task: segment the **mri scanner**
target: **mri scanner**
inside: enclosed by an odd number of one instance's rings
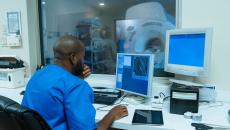
[[[163,68],[164,66],[164,54],[165,38],[165,34],[166,30],[172,29],[175,28],[175,24],[174,26],[168,19],[167,21],[166,13],[164,9],[160,3],[156,2],[148,2],[144,3],[140,3],[142,4],[135,5],[127,9],[125,19],[126,19],[124,24],[125,28],[125,32],[124,52],[139,53],[152,53],[156,56],[154,62],[155,68]]]

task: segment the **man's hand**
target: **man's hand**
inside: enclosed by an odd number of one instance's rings
[[[119,105],[117,107],[116,105],[113,109],[109,110],[111,111],[107,114],[113,117],[113,120],[117,120],[123,117],[128,115],[128,111],[126,107],[127,106]]]
[[[83,68],[82,78],[86,78],[87,77],[91,74],[91,69],[90,71],[89,65],[88,67],[85,63],[84,65],[84,70]]]
[[[107,130],[109,127],[113,122],[114,121],[119,119],[123,117],[128,115],[128,112],[126,106],[125,106],[120,105],[116,106],[112,109],[110,111],[100,122],[98,127],[97,130]]]

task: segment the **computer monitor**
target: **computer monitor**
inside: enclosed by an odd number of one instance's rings
[[[141,96],[147,97],[151,97],[152,93],[152,83],[154,64],[154,58],[153,54],[138,54],[122,53],[118,53],[117,56],[116,75],[116,88],[123,91]]]
[[[170,30],[166,32],[166,36],[165,57],[165,71],[188,76],[207,76],[209,68],[211,56],[212,31],[212,29],[208,28],[202,28],[198,29],[180,29]]]

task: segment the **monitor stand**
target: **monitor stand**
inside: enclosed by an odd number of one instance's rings
[[[139,96],[132,94],[128,94],[123,100],[123,101],[128,103],[131,104],[136,105],[145,103],[145,99],[146,101],[145,97]]]

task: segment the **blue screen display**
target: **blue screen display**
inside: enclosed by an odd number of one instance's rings
[[[144,95],[147,95],[148,91],[148,87],[149,63],[150,57],[148,56],[132,55],[128,55],[118,54],[117,68],[117,72],[116,87],[120,89],[126,90],[132,92]]]
[[[201,33],[197,34],[179,34],[171,35],[169,40],[169,48],[168,63],[173,64],[181,65],[185,65],[197,67],[203,67],[204,65],[204,60],[205,42],[205,35],[204,33]]]

